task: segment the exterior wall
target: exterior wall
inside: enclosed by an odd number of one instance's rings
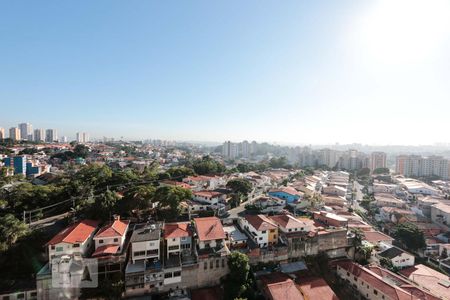
[[[198,241],[199,248],[202,249],[206,248],[206,245],[209,244],[209,247],[212,248],[216,247],[220,242],[223,242],[222,238],[217,240],[202,241]]]
[[[278,229],[270,229],[268,233],[268,243],[271,244],[276,244],[278,241]]]
[[[450,225],[450,213],[447,213],[438,208],[434,206],[431,206],[431,220],[436,223]]]
[[[192,288],[196,288],[207,287],[216,285],[220,283],[220,279],[227,275],[229,272],[226,256],[217,257],[201,258],[197,264],[191,267],[183,267],[182,274],[182,280],[183,286]]]
[[[1,294],[0,295],[0,299],[17,300],[33,300],[37,299],[37,290],[30,290],[26,291],[20,291],[11,293]]]
[[[217,204],[219,201],[219,197],[207,197],[193,194],[193,200],[195,201],[206,202],[210,204]]]
[[[291,203],[299,199],[301,197],[297,195],[293,195],[283,192],[269,192],[268,194],[271,196],[286,200],[287,203]]]
[[[358,291],[361,295],[367,299],[380,300],[391,299],[380,291],[374,288],[369,284],[360,278],[355,276],[339,266],[337,266],[337,272],[338,276],[345,280],[349,282],[352,287]]]
[[[407,253],[402,253],[402,254],[392,259],[391,260],[394,266],[399,268],[401,269],[407,267],[413,266],[415,263],[415,258],[414,256]],[[380,257],[381,256],[377,257],[380,258]]]
[[[131,246],[131,260],[134,262],[138,260],[140,260],[150,258],[156,258],[160,259],[160,241],[158,240],[155,240],[151,241],[133,242]],[[158,250],[157,254],[152,253],[156,250]],[[141,253],[135,253],[138,252],[145,252],[145,254]],[[151,251],[151,252],[147,252],[147,251]]]
[[[119,245],[121,250],[125,241],[125,235],[121,236],[113,237],[104,237],[106,238],[98,237],[94,238],[95,244],[95,249],[97,249],[99,247],[106,245]],[[99,241],[103,241],[102,243]]]
[[[249,232],[248,236],[258,244],[260,248],[265,247],[268,245],[269,241],[269,235],[267,231],[259,231],[254,228],[248,221],[243,218],[239,220],[239,224],[241,228]],[[272,241],[273,239],[273,234],[272,236]]]
[[[170,253],[179,253],[181,249],[181,243],[180,238],[176,237],[178,238],[170,238],[166,239],[167,251],[168,255]]]
[[[48,246],[49,261],[51,264],[52,257],[56,257],[65,255],[69,255],[78,254],[82,256],[86,255],[87,251],[90,247],[91,243],[91,237],[84,242],[85,243],[81,243],[80,242],[79,247],[74,247],[75,244],[64,243],[60,243],[53,246],[51,245]]]

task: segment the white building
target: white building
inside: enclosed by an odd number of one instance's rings
[[[220,202],[225,200],[227,195],[219,192],[211,191],[204,190],[206,191],[198,191],[193,193],[193,200],[196,201],[209,204],[212,205],[216,205]]]
[[[376,254],[376,256],[379,260],[382,257],[390,260],[394,266],[400,269],[412,266],[415,264],[415,259],[414,255],[411,254],[406,252],[399,248],[394,246],[392,246]]]
[[[76,135],[76,139],[78,143],[88,143],[89,141],[89,134],[85,132],[77,132]]]
[[[131,246],[130,256],[130,260],[134,263],[139,260],[154,259],[160,260],[161,250],[160,241],[162,224],[157,223],[155,224],[139,224],[135,225],[132,236],[130,240]]]
[[[239,219],[240,226],[249,233],[249,237],[257,243],[260,248],[264,248],[277,242],[278,238],[277,233],[278,233],[277,226],[274,222],[264,215],[247,215],[243,218]]]
[[[9,138],[14,141],[20,140],[21,139],[20,130],[16,127],[11,127],[9,130]]]
[[[35,129],[34,132],[34,141],[37,142],[44,142],[45,140],[45,134],[43,129]]]
[[[22,123],[18,125],[18,127],[20,131],[20,135],[22,140],[24,140],[28,139],[28,136],[33,134],[32,127],[32,125],[28,123]]]
[[[53,258],[59,257],[67,255],[76,255],[85,256],[92,244],[92,239],[99,223],[99,222],[91,220],[83,220],[66,228],[60,232],[50,240],[47,244],[48,250],[49,262],[51,263]]]
[[[5,132],[4,128],[0,128],[0,139],[5,139],[6,138],[5,133]]]
[[[94,237],[95,247],[95,251],[92,256],[94,257],[98,256],[118,254],[122,252],[129,224],[129,220],[120,220],[120,217],[116,216],[114,221],[110,222],[106,225],[102,227]]]
[[[386,153],[382,152],[373,152],[371,153],[370,164],[370,168],[372,171],[379,168],[386,168]]]

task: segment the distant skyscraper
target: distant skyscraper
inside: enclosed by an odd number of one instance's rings
[[[45,141],[49,143],[53,142],[58,140],[57,131],[58,130],[52,129],[48,129],[47,128],[46,133]]]
[[[34,132],[34,141],[37,142],[41,142],[45,141],[45,134],[43,129],[35,129]]]
[[[80,143],[85,143],[89,142],[89,134],[85,132],[79,132],[76,134],[77,142]]]
[[[396,172],[405,176],[423,177],[438,176],[444,179],[449,179],[449,161],[441,156],[435,156],[423,157],[419,155],[401,155],[396,157]]]
[[[0,139],[5,139],[6,137],[5,136],[5,132],[4,128],[0,128]]]
[[[68,137],[67,136],[63,136],[60,138],[60,142],[63,143],[67,143],[68,141]]]
[[[11,127],[9,130],[9,138],[12,140],[16,141],[21,139],[20,132],[20,130],[16,127]]]
[[[18,125],[18,127],[20,131],[20,135],[22,140],[26,140],[30,137],[28,136],[33,134],[32,129],[32,125],[28,123],[22,123]]]
[[[372,171],[379,168],[386,168],[386,153],[382,152],[372,152],[371,157],[370,163],[370,167]]]

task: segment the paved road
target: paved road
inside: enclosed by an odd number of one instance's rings
[[[35,229],[41,228],[53,225],[58,221],[59,221],[67,217],[67,216],[71,213],[67,212],[65,213],[47,218],[32,222],[29,225],[30,228]]]
[[[352,208],[355,209],[362,210],[360,211],[365,212],[366,210],[362,207],[359,205],[359,201],[363,200],[364,194],[362,191],[363,185],[359,184],[356,180],[353,183],[353,190],[355,194],[354,200],[353,200],[352,204]]]

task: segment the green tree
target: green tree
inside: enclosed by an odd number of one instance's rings
[[[415,251],[424,248],[426,245],[424,235],[422,231],[413,223],[406,222],[397,225],[394,230],[394,237],[400,241],[409,249]]]
[[[28,228],[26,224],[19,220],[11,214],[6,214],[0,218],[0,251],[5,251],[10,247],[20,238],[24,236],[28,233]]]
[[[362,230],[358,228],[354,228],[350,230],[350,231],[353,237],[352,238],[352,247],[354,248],[353,259],[354,261],[356,258],[356,254],[361,251],[362,243],[363,238],[364,240],[364,234]]]
[[[389,168],[376,168],[373,172],[373,174],[389,174],[390,171]]]
[[[74,147],[73,152],[76,158],[77,157],[86,158],[88,156],[89,152],[89,148],[86,146],[82,144],[78,144]]]
[[[124,193],[124,197],[120,201],[120,213],[129,214],[134,210],[144,210],[149,208],[153,199],[155,195],[156,188],[152,185],[143,185],[141,186],[135,186],[129,189]]]
[[[243,195],[248,195],[252,190],[252,185],[249,180],[241,178],[236,178],[238,179],[233,179],[227,182],[226,187],[230,189],[235,193],[239,193]]]
[[[225,281],[225,299],[230,299],[230,300],[245,296],[251,290],[251,286],[250,271],[249,258],[245,254],[235,251],[237,252],[232,252],[228,259],[228,266],[230,271]]]
[[[182,181],[182,179],[188,176],[192,176],[195,174],[193,169],[186,167],[172,167],[167,170],[167,172],[173,180]]]
[[[184,200],[192,198],[192,192],[189,190],[181,187],[173,186],[161,186],[156,189],[153,201],[158,203],[159,210],[165,210],[167,219],[174,219],[178,217],[180,213],[180,202]]]
[[[226,169],[224,165],[213,159],[209,156],[205,156],[201,159],[199,159],[193,162],[193,168],[195,172],[196,173],[200,175],[215,174],[219,174],[225,172]]]

